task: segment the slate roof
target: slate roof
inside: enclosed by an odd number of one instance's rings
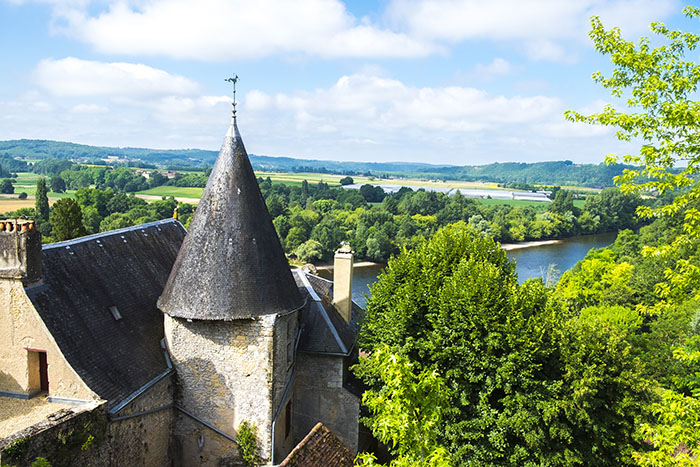
[[[283,462],[278,467],[316,467],[320,466],[329,467],[351,467],[353,464],[354,456],[349,448],[327,428],[320,421],[299,444],[294,448]]]
[[[301,311],[301,322],[303,329],[299,344],[299,350],[303,352],[339,355],[349,355],[354,348],[360,320],[363,312],[361,308],[353,302],[353,310],[350,324],[345,321],[332,303],[332,282],[317,276],[307,273],[297,268],[294,272],[294,277],[301,293],[306,299],[307,304]]]
[[[160,343],[164,335],[162,315],[155,304],[164,286],[185,234],[185,228],[174,218],[43,246],[42,254],[43,282],[25,289],[31,301],[70,364],[89,387],[112,407],[142,386],[166,370],[167,366]],[[110,308],[115,305],[122,319],[115,320]]]
[[[158,305],[162,311],[174,317],[207,320],[233,320],[291,311],[301,307],[303,302],[290,272],[289,266],[258,185],[234,118],[226,136],[179,254]]]

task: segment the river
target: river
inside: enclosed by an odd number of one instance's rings
[[[516,261],[516,271],[520,284],[529,278],[544,277],[550,264],[553,264],[556,272],[555,279],[559,277],[562,273],[571,268],[579,261],[584,258],[589,250],[593,248],[599,248],[607,246],[614,242],[617,232],[582,236],[564,239],[559,243],[510,250],[506,252],[509,258]],[[366,301],[365,294],[369,295],[369,286],[374,283],[383,266],[374,264],[355,268],[353,276],[353,298],[355,302],[364,307]],[[330,279],[331,272],[327,270],[320,270],[319,274]]]

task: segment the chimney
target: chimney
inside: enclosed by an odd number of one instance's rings
[[[334,269],[333,278],[334,282],[333,289],[333,301],[334,305],[346,322],[350,322],[352,311],[352,291],[353,269],[353,252],[347,242],[343,242],[342,246],[335,252],[334,261]]]
[[[25,286],[41,281],[41,234],[38,230],[33,220],[17,219],[0,220],[0,279],[21,279]]]

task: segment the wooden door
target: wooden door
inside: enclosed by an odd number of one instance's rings
[[[47,355],[46,352],[38,352],[39,360],[40,384],[41,390],[48,392],[49,388],[48,371]]]

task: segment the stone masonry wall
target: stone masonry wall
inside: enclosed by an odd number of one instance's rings
[[[59,416],[33,426],[5,440],[0,445],[0,463],[20,467],[29,466],[38,457],[44,457],[55,467],[134,466],[165,467],[171,465],[170,439],[173,417],[172,401],[173,377],[167,377],[129,405],[115,416],[134,414],[165,406],[169,406],[164,410],[120,421],[110,421],[105,402],[92,402],[79,407],[66,407]]]
[[[167,345],[177,374],[176,403],[192,414],[225,433],[235,438],[238,426],[244,419],[256,426],[261,455],[265,463],[271,458],[271,426],[273,415],[272,396],[275,315],[248,320],[237,320],[232,322],[195,320],[189,321],[165,315],[165,333]],[[235,465],[240,463],[236,444],[192,419],[180,411],[176,414],[175,431],[177,446],[175,457],[183,466],[198,465],[206,466]]]
[[[67,362],[25,292],[21,281],[17,279],[0,279],[0,300],[4,303],[0,308],[0,391],[29,394],[39,390],[38,369],[37,364],[33,362],[27,349],[34,349],[46,351],[48,363],[49,396],[83,400],[98,400],[97,395],[92,392]]]
[[[275,321],[274,342],[274,366],[273,371],[274,377],[272,399],[273,397],[273,414],[279,413],[275,423],[274,449],[275,453],[274,462],[280,462],[295,447],[293,432],[286,434],[286,405],[293,397],[293,387],[289,387],[289,392],[285,396],[285,391],[295,365],[295,347],[299,316],[298,311],[284,315],[279,315]],[[292,426],[295,420],[290,420]]]
[[[300,353],[297,359],[295,381],[295,397],[293,402],[294,432],[295,443],[297,443],[320,421],[343,441],[353,452],[357,452],[358,444],[358,420],[360,400],[343,387],[343,357]]]

